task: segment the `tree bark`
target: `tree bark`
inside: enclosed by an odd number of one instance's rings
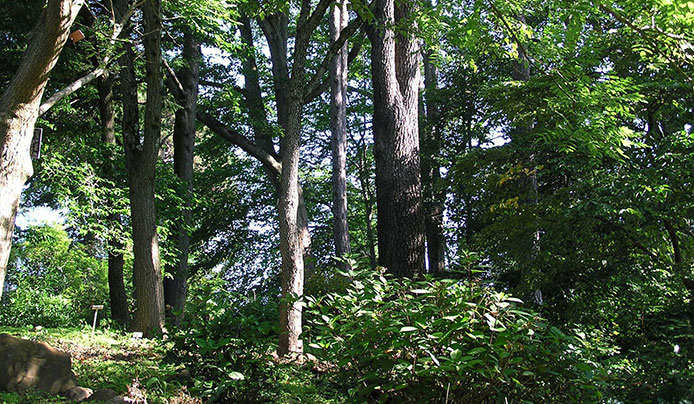
[[[425,105],[426,123],[421,133],[422,160],[422,182],[425,213],[425,220],[428,266],[429,273],[439,273],[445,271],[445,252],[446,244],[443,229],[443,218],[445,198],[445,192],[441,184],[440,165],[437,160],[440,154],[441,146],[437,123],[439,116],[435,93],[437,89],[438,79],[438,69],[432,62],[433,53],[427,53],[424,61],[425,83]]]
[[[144,40],[146,67],[146,102],[145,121],[142,139],[140,135],[137,90],[133,61],[134,57],[132,44],[126,44],[126,50],[120,61],[121,65],[121,85],[123,100],[123,133],[129,184],[129,192],[133,233],[134,257],[133,268],[136,302],[136,312],[132,328],[149,336],[161,334],[164,323],[164,303],[155,207],[155,169],[158,156],[160,138],[162,105],[161,42],[161,26],[160,15],[161,5],[159,0],[148,0],[143,4]],[[128,0],[119,0],[120,10],[125,10]]]
[[[299,337],[302,331],[301,317],[304,274],[304,256],[309,250],[310,241],[306,211],[299,182],[298,171],[302,110],[305,101],[314,87],[305,84],[307,52],[311,34],[317,28],[332,0],[320,0],[311,13],[309,1],[302,1],[297,22],[290,75],[287,53],[288,29],[288,16],[282,13],[269,15],[258,22],[267,40],[271,58],[278,122],[284,133],[281,138],[279,157],[275,151],[271,133],[266,130],[271,127],[260,107],[264,108],[254,60],[248,60],[243,64],[246,81],[246,101],[251,117],[251,122],[256,138],[254,142],[206,114],[198,114],[198,118],[217,134],[238,145],[262,162],[278,193],[278,209],[280,226],[280,249],[282,257],[282,301],[280,309],[280,338],[278,350],[279,355],[299,355],[303,353],[303,346]],[[240,29],[243,41],[252,49],[252,34],[249,21],[242,16]],[[314,76],[310,83],[314,83],[319,80]],[[334,55],[331,50],[326,57]]]
[[[49,0],[36,25],[30,42],[17,71],[0,99],[0,196],[0,272],[0,299],[4,288],[4,282],[16,216],[23,187],[26,181],[33,173],[33,169],[30,156],[30,149],[35,123],[38,116],[41,99],[51,71],[55,65],[69,33],[70,28],[83,4],[83,0]]]
[[[181,107],[175,112],[175,119],[173,136],[174,150],[174,171],[177,176],[186,186],[182,197],[184,204],[179,221],[174,229],[178,254],[177,259],[169,270],[172,277],[164,279],[164,296],[168,316],[173,325],[179,326],[183,317],[184,306],[187,293],[188,261],[190,246],[190,228],[192,224],[193,168],[194,149],[196,129],[196,112],[198,92],[200,54],[200,45],[195,37],[189,33],[184,33],[184,39],[183,56],[184,66],[178,75],[183,91],[182,96],[177,101]]]
[[[347,214],[346,152],[347,134],[347,111],[346,107],[347,99],[348,50],[345,42],[331,62],[330,76],[331,88],[331,101],[330,108],[332,163],[333,214],[334,224],[333,230],[336,256],[340,258],[351,252]],[[332,13],[330,21],[330,35],[332,43],[337,42],[343,29],[347,27],[349,18],[346,0],[342,0],[332,7]],[[341,262],[340,266],[345,269],[349,267],[349,263]]]
[[[127,326],[129,320],[127,298],[123,275],[124,259],[122,250],[123,246],[115,232],[107,234],[108,268],[108,281],[111,310],[111,318],[117,323],[123,326]],[[115,161],[116,157],[113,152],[116,144],[115,123],[115,116],[113,106],[113,79],[107,70],[97,81],[97,87],[99,95],[99,108],[102,131],[102,142],[107,145],[107,155],[103,165],[103,176],[115,183]],[[121,227],[119,214],[110,213],[106,219],[112,229],[117,229]]]
[[[282,259],[282,302],[280,306],[280,337],[278,349],[278,355],[302,355],[304,346],[299,338],[302,331],[302,302],[304,278],[304,253],[307,248],[301,222],[306,217],[299,204],[301,193],[298,170],[300,149],[302,111],[305,92],[306,59],[311,34],[318,25],[330,4],[330,0],[321,0],[311,14],[309,1],[302,2],[297,24],[291,71],[286,88],[286,93],[280,94],[284,87],[276,85],[287,79],[281,70],[280,76],[275,78],[278,119],[284,131],[280,145],[280,155],[282,166],[279,188],[278,205],[280,228],[280,248]],[[276,33],[267,30],[267,21],[261,24],[270,45],[273,67],[273,71],[286,66],[287,54],[285,17],[271,18],[268,22],[279,21],[282,32]],[[279,55],[276,49],[284,49],[284,53]],[[284,43],[276,42],[276,38],[280,38]],[[282,116],[282,110],[286,115]]]
[[[367,130],[365,121],[360,139],[358,143],[358,173],[365,212],[367,247],[371,268],[376,268],[377,264],[376,247],[376,242],[372,225],[374,200],[370,182],[370,178],[371,166],[367,167],[367,149],[365,140]]]
[[[412,34],[407,32],[396,35],[391,27],[411,17],[415,5],[412,1],[399,2],[396,8],[394,0],[376,0],[373,8],[375,19],[367,30],[371,43],[374,115],[374,152],[376,167],[377,215],[379,251],[379,263],[395,276],[410,276],[424,271],[424,218],[422,206],[422,197],[418,126],[418,94],[420,78],[419,63],[419,44]]]
[[[273,138],[274,131],[268,120],[262,94],[256,59],[251,53],[243,62],[243,71],[245,82],[245,101],[251,119],[250,123],[253,129],[255,145],[270,157],[279,160],[280,158],[276,153]],[[286,114],[287,106],[286,89],[282,83],[288,83],[289,79],[286,67],[286,45],[277,41],[286,40],[287,33],[274,33],[273,29],[286,29],[285,24],[271,24],[261,22],[261,26],[265,26],[264,33],[269,36],[268,42],[272,41],[274,49],[284,49],[284,54],[277,51],[271,53],[273,68],[273,79],[275,86],[278,116]],[[310,251],[311,239],[306,208],[302,190],[299,184],[298,225],[304,247],[304,253],[305,277],[309,277],[313,270],[313,258]],[[249,50],[254,49],[254,44],[250,20],[242,15],[240,19],[240,31],[242,40]],[[278,195],[280,191],[281,163],[276,165],[263,163],[266,172]],[[281,128],[286,129],[286,118],[278,119],[279,122],[285,122]],[[275,21],[282,21],[281,17],[270,17]]]

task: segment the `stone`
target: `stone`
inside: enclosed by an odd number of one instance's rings
[[[87,399],[94,394],[93,393],[92,389],[77,386],[78,387],[74,387],[63,394],[72,401],[83,401]]]
[[[71,369],[71,360],[70,355],[54,348],[45,343],[31,341],[18,338],[5,334],[0,334],[0,391],[12,392],[22,394],[31,389],[41,390],[53,395],[64,393],[77,386],[76,379]]]
[[[117,395],[114,390],[108,389],[101,389],[94,392],[86,401],[90,402],[95,401],[108,402],[113,400]]]

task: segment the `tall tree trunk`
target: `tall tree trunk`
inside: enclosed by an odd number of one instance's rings
[[[282,355],[303,353],[302,343],[299,339],[302,329],[301,321],[304,274],[304,255],[308,250],[310,241],[305,206],[303,201],[298,172],[302,110],[306,96],[312,92],[312,85],[306,86],[306,60],[311,34],[318,26],[332,0],[320,0],[311,13],[311,2],[303,1],[298,15],[290,76],[287,60],[288,16],[282,13],[270,15],[258,21],[268,43],[271,59],[278,121],[284,133],[281,138],[279,156],[275,153],[272,138],[264,129],[271,126],[263,119],[265,113],[253,107],[262,106],[262,97],[259,93],[259,86],[254,74],[254,60],[244,63],[246,82],[246,100],[252,116],[251,122],[256,136],[256,143],[205,114],[199,114],[198,118],[219,135],[238,145],[262,162],[278,192],[278,207],[280,230],[280,247],[282,258],[282,301],[280,309],[280,336],[278,353]],[[241,32],[242,38],[248,45],[252,45],[252,34],[248,20],[242,17]]]
[[[164,298],[169,318],[174,325],[179,326],[182,319],[184,306],[187,293],[188,261],[190,241],[190,228],[192,224],[193,162],[196,127],[196,111],[198,92],[200,53],[200,45],[195,37],[189,33],[185,33],[184,38],[183,56],[184,66],[177,76],[183,89],[182,96],[177,101],[181,107],[175,113],[175,120],[173,136],[174,150],[174,173],[185,183],[185,190],[183,195],[184,207],[175,229],[178,256],[170,271],[172,278],[164,279]]]
[[[438,124],[439,116],[436,95],[438,80],[438,69],[432,62],[433,53],[428,52],[424,60],[425,84],[425,105],[426,123],[421,134],[422,160],[422,179],[424,206],[428,264],[429,273],[438,273],[445,270],[445,250],[446,246],[443,228],[443,218],[445,198],[445,192],[441,184],[440,165],[437,160],[440,154],[441,146],[438,130]]]
[[[282,259],[282,293],[283,301],[280,308],[280,337],[278,353],[283,356],[292,353],[300,354],[304,351],[299,337],[302,332],[302,304],[299,300],[303,294],[304,272],[303,245],[298,217],[299,211],[299,180],[298,173],[301,107],[293,106],[290,110],[289,119],[290,123],[282,140],[281,152],[282,160],[282,173],[280,181],[278,205],[280,228],[280,248]],[[290,96],[293,102],[297,100]],[[292,88],[294,92],[299,88]]]
[[[123,326],[127,326],[129,318],[127,300],[123,276],[124,259],[122,250],[123,246],[115,232],[107,235],[108,267],[108,281],[111,310],[111,317],[117,323]],[[103,176],[115,183],[115,160],[114,149],[116,144],[115,123],[115,116],[113,106],[113,79],[107,70],[97,81],[97,87],[99,95],[99,107],[102,132],[102,142],[107,145],[107,156],[104,162],[103,169]],[[111,229],[117,229],[121,227],[119,214],[111,213],[106,217]]]
[[[538,183],[535,171],[536,160],[535,156],[536,152],[535,146],[532,142],[531,132],[534,126],[533,122],[520,122],[511,129],[511,141],[520,144],[520,148],[530,151],[522,156],[522,165],[529,170],[529,174],[519,179],[520,194],[519,203],[529,207],[538,205]],[[528,278],[529,269],[533,267],[540,248],[540,234],[536,217],[532,216],[530,224],[521,232],[519,239],[521,267],[520,272],[520,282],[535,288],[533,292],[533,300],[538,305],[542,304],[542,293],[540,289],[536,288],[537,280]],[[531,73],[529,59],[523,48],[521,48],[517,59],[513,61],[512,78],[517,81],[525,82],[531,79]],[[525,16],[521,14],[516,17],[519,22],[525,23]],[[531,215],[536,215],[535,209],[531,209]]]
[[[159,150],[162,103],[161,44],[160,0],[147,0],[143,6],[143,16],[145,37],[144,42],[146,69],[146,103],[145,122],[142,142],[140,136],[137,91],[133,61],[134,57],[132,45],[127,43],[125,52],[121,59],[121,84],[123,99],[123,132],[126,157],[126,167],[128,172],[134,252],[133,272],[136,291],[136,312],[132,328],[149,336],[162,333],[164,323],[164,303],[155,207],[155,169]],[[120,11],[124,10],[128,0],[120,0]]]
[[[4,289],[4,282],[11,246],[16,216],[23,187],[26,181],[34,172],[30,156],[30,149],[35,123],[38,116],[41,99],[51,71],[57,60],[69,33],[70,28],[83,4],[83,0],[49,0],[36,25],[33,35],[17,71],[0,99],[0,290],[0,299]]]
[[[273,19],[281,29],[273,30],[263,29],[270,44],[278,109],[278,119],[284,131],[280,144],[280,156],[282,167],[278,191],[278,205],[280,240],[280,249],[282,260],[282,303],[280,307],[280,337],[278,349],[278,355],[303,354],[303,345],[299,337],[302,332],[302,304],[300,300],[303,294],[304,274],[304,244],[301,233],[299,201],[300,193],[298,166],[299,162],[301,126],[301,116],[303,104],[303,77],[298,77],[305,72],[305,62],[307,41],[297,33],[294,64],[291,78],[283,71],[287,66],[286,41],[287,36],[286,16]],[[279,37],[279,42],[272,40]],[[279,55],[278,50],[284,52]]]
[[[376,247],[375,249],[376,241],[374,235],[372,223],[373,215],[373,194],[370,183],[370,176],[371,168],[367,166],[367,150],[365,138],[366,136],[366,122],[364,122],[362,134],[358,144],[358,174],[365,211],[366,231],[368,254],[370,262],[371,268],[377,267]]]
[[[422,201],[418,124],[418,94],[420,77],[419,64],[419,42],[409,33],[398,33],[397,39],[392,27],[411,16],[415,6],[413,1],[398,2],[397,8],[394,0],[376,0],[374,8],[375,21],[367,30],[371,42],[372,72],[374,95],[374,139],[375,145],[377,213],[379,252],[379,263],[396,276],[409,276],[422,272],[424,268],[424,220]]]
[[[245,99],[253,129],[255,143],[260,149],[275,159],[280,159],[275,150],[273,139],[274,131],[268,120],[261,90],[256,58],[252,54],[243,60],[243,71],[245,82]],[[283,22],[271,24],[266,21],[261,23],[269,42],[273,42],[271,48],[281,50],[272,52],[273,72],[277,102],[278,116],[285,116],[287,109],[286,89],[282,83],[288,83],[289,81],[286,58],[286,45],[280,42],[286,40],[287,34],[278,34],[273,31],[277,29],[287,29]],[[308,219],[305,202],[300,184],[299,191],[298,225],[304,247],[304,261],[305,277],[309,278],[314,269],[315,261],[311,253],[311,237],[308,226]],[[254,48],[254,44],[251,23],[247,16],[241,15],[239,28],[243,42],[247,45],[249,50]],[[266,174],[279,196],[281,168],[263,163]],[[286,119],[282,118],[279,122],[284,122],[282,129],[286,128]],[[274,16],[274,21],[282,21],[281,17]]]
[[[290,77],[281,71],[287,65],[286,42],[287,35],[286,16],[271,19],[261,24],[269,44],[273,66],[273,73],[279,68],[278,76],[273,74],[275,81],[278,119],[284,131],[280,145],[280,155],[282,167],[279,187],[278,204],[280,235],[280,248],[282,259],[282,295],[283,301],[280,307],[280,337],[278,349],[278,355],[303,354],[303,344],[299,338],[302,332],[302,318],[304,275],[304,254],[308,247],[308,236],[301,222],[306,220],[306,212],[301,209],[300,203],[302,191],[299,182],[299,163],[302,113],[304,98],[307,52],[312,32],[316,29],[331,2],[322,0],[311,14],[309,1],[302,2],[297,23]],[[279,26],[279,30],[268,30],[269,25]],[[282,48],[284,53],[278,54]]]
[[[332,208],[334,221],[333,230],[336,256],[341,257],[351,252],[347,214],[346,150],[347,136],[347,107],[348,50],[346,42],[331,62],[330,76],[331,90],[330,118],[331,122],[332,174],[333,204]],[[337,42],[343,29],[347,27],[349,17],[346,0],[341,0],[332,7],[332,15],[330,21],[330,35],[332,43]],[[340,266],[344,268],[349,266],[345,261]]]

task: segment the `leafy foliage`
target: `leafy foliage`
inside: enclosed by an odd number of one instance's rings
[[[190,391],[205,398],[210,402],[325,403],[345,402],[340,392],[329,379],[317,377],[308,367],[296,366],[290,363],[277,361],[270,355],[276,348],[275,344],[278,328],[276,318],[277,302],[271,298],[251,298],[225,290],[223,279],[202,277],[194,283],[186,310],[186,321],[181,332],[174,337],[174,352],[179,362],[184,364],[194,377]]]
[[[587,359],[581,338],[567,336],[555,327],[549,325],[537,314],[523,309],[519,300],[480,284],[450,279],[434,279],[429,277],[423,280],[387,279],[379,271],[365,270],[346,273],[352,282],[344,294],[333,293],[321,298],[309,298],[311,328],[307,333],[311,348],[319,358],[336,366],[337,377],[349,386],[349,393],[353,402],[429,402],[446,398],[456,402],[536,401],[541,402],[585,402],[597,399],[601,395],[596,388],[596,365]]]
[[[72,240],[60,225],[43,225],[30,228],[20,236],[20,242],[16,243],[12,251],[10,273],[8,281],[9,292],[3,298],[3,309],[0,313],[0,324],[17,326],[30,324],[48,327],[73,327],[90,321],[92,304],[102,304],[107,301],[106,263],[92,256],[89,250],[83,245],[74,245]]]

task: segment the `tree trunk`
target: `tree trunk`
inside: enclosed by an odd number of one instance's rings
[[[285,76],[281,70],[287,65],[286,43],[287,33],[286,17],[271,18],[261,23],[270,47],[274,73],[280,67],[278,75],[274,74],[278,115],[279,122],[284,130],[280,145],[280,155],[282,166],[279,188],[278,207],[280,230],[280,248],[282,259],[282,302],[280,306],[280,337],[278,349],[278,355],[303,355],[303,344],[299,338],[302,332],[302,318],[304,275],[304,254],[308,248],[308,235],[301,221],[306,221],[306,212],[300,207],[301,193],[299,182],[299,163],[302,113],[306,70],[306,58],[312,32],[316,29],[330,2],[322,0],[311,14],[309,8],[310,2],[303,2],[298,16],[291,71],[291,76]],[[273,23],[280,28],[276,30],[267,29]],[[287,82],[285,93],[281,84]],[[284,49],[283,53],[279,55],[279,49]],[[282,110],[286,115],[282,117]]]
[[[438,107],[436,101],[437,79],[438,69],[432,62],[433,54],[428,53],[424,60],[426,100],[425,110],[426,116],[425,125],[421,133],[422,161],[422,182],[425,213],[425,220],[428,266],[429,273],[439,273],[445,271],[445,252],[446,244],[443,229],[443,218],[445,198],[445,191],[441,184],[440,165],[437,160],[440,154],[441,148],[437,122],[439,118]]]
[[[176,246],[179,256],[169,271],[173,277],[164,279],[164,296],[168,317],[174,325],[179,326],[183,316],[183,311],[187,293],[188,261],[190,241],[190,228],[192,224],[193,168],[193,162],[196,127],[196,111],[198,92],[200,54],[200,45],[192,34],[186,33],[184,37],[183,57],[184,66],[177,76],[184,90],[181,99],[177,100],[181,107],[176,111],[173,136],[174,150],[174,173],[185,183],[185,190],[182,196],[184,204],[180,219],[174,231],[176,235]]]
[[[371,268],[376,268],[377,264],[376,247],[376,241],[374,235],[372,223],[374,198],[370,183],[370,178],[371,166],[367,167],[367,149],[365,140],[367,129],[365,119],[363,124],[357,152],[358,158],[358,176],[360,183],[362,198],[364,205],[365,212],[367,247]]]
[[[290,76],[287,60],[288,16],[282,13],[269,15],[258,21],[267,40],[271,58],[278,122],[285,133],[281,136],[279,157],[275,152],[271,133],[265,129],[270,128],[263,111],[259,109],[263,104],[254,60],[248,60],[243,64],[246,81],[246,100],[257,142],[251,141],[241,134],[230,129],[205,113],[197,116],[216,133],[239,146],[262,162],[278,192],[278,207],[280,230],[280,247],[282,258],[282,301],[280,307],[280,339],[278,349],[280,355],[295,354],[299,355],[303,353],[302,343],[299,339],[302,329],[301,321],[304,274],[304,254],[308,252],[310,240],[308,230],[308,223],[300,185],[298,172],[302,109],[307,92],[305,88],[306,58],[311,34],[317,27],[330,4],[330,0],[320,0],[311,14],[309,2],[302,2],[297,23]],[[242,16],[240,28],[242,39],[247,45],[253,45],[250,21]]]
[[[123,276],[124,259],[123,254],[123,246],[115,231],[107,235],[108,267],[108,281],[111,310],[111,318],[117,323],[123,326],[127,326],[129,320],[127,298]],[[115,183],[115,161],[114,148],[116,144],[115,125],[115,116],[113,108],[113,79],[107,70],[97,81],[97,87],[99,95],[99,108],[102,131],[102,142],[108,146],[107,155],[103,167],[103,176]],[[119,229],[121,226],[119,214],[108,214],[107,220],[110,229]]]
[[[422,272],[424,268],[424,218],[422,206],[421,178],[418,127],[418,93],[420,77],[419,66],[419,45],[417,40],[409,34],[403,33],[396,35],[391,27],[410,17],[415,6],[412,2],[404,2],[395,7],[394,0],[377,0],[374,7],[375,21],[367,30],[372,46],[372,74],[374,94],[374,152],[376,167],[377,216],[379,251],[379,263],[395,276],[409,276]]]
[[[38,116],[41,99],[51,71],[57,60],[69,33],[70,28],[83,4],[83,0],[49,0],[34,30],[32,38],[23,56],[20,66],[0,99],[0,196],[0,272],[0,299],[4,288],[4,282],[11,246],[15,220],[23,187],[26,181],[34,172],[30,157],[30,148],[35,122]]]
[[[245,82],[245,100],[253,129],[255,144],[266,153],[276,159],[280,159],[275,150],[273,139],[274,131],[268,120],[261,90],[257,64],[254,56],[251,55],[243,60],[243,71]],[[272,48],[281,50],[271,52],[273,67],[273,77],[277,102],[278,116],[286,116],[287,106],[286,87],[279,83],[289,83],[286,56],[286,44],[280,41],[286,41],[287,34],[273,33],[277,29],[287,29],[283,23],[270,24],[266,21],[261,23],[264,33],[268,36],[268,41],[273,43]],[[304,248],[304,264],[305,278],[309,278],[314,269],[314,259],[310,251],[311,237],[308,226],[308,218],[302,190],[299,183],[299,191],[298,224]],[[246,16],[241,15],[239,28],[242,40],[250,49],[254,48],[251,22]],[[279,167],[263,163],[265,171],[279,196],[280,190],[281,163]],[[282,118],[279,122],[285,122],[282,128],[286,130],[286,118]],[[272,21],[283,21],[281,17],[274,16]]]
[[[346,42],[331,62],[330,76],[331,90],[330,118],[331,122],[332,173],[333,205],[335,255],[340,258],[351,252],[347,216],[346,152],[347,132],[346,106],[347,97],[348,50]],[[332,15],[330,21],[330,32],[331,42],[337,42],[341,32],[347,26],[349,18],[346,0],[342,0],[332,7]],[[344,262],[339,265],[344,268],[350,267],[348,263]]]
[[[128,172],[134,252],[133,272],[136,291],[136,313],[132,328],[149,336],[161,334],[164,323],[164,304],[155,207],[155,170],[159,149],[162,102],[161,46],[160,0],[149,0],[143,6],[144,32],[148,32],[144,39],[147,84],[145,122],[142,142],[140,138],[137,90],[133,61],[134,57],[132,45],[127,43],[125,52],[121,59],[121,84],[123,100],[123,132],[126,157],[126,167]],[[121,0],[119,10],[124,10],[128,0]]]
[[[280,228],[280,248],[282,259],[282,295],[283,301],[280,308],[280,338],[278,351],[279,355],[300,354],[304,351],[299,337],[302,332],[302,304],[299,300],[303,294],[304,272],[303,245],[298,217],[299,213],[299,193],[298,172],[300,129],[300,106],[290,108],[289,120],[290,124],[282,140],[282,173],[280,181],[278,205]]]

